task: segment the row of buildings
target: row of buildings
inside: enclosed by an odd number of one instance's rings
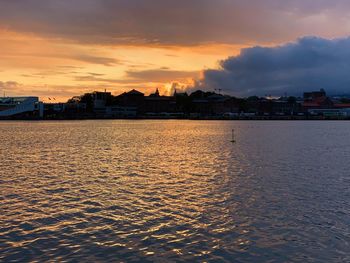
[[[134,90],[115,96],[108,92],[98,92],[88,93],[78,97],[74,97],[66,103],[41,103],[37,97],[0,98],[0,118],[5,119],[43,119],[78,119],[101,118],[180,118],[203,119],[350,119],[350,98],[328,97],[324,90],[304,93],[303,97],[286,97],[274,98],[260,97],[238,98],[213,92],[207,92],[199,90],[189,94],[176,92],[171,96],[160,96],[158,89],[154,93],[147,96],[140,91]]]

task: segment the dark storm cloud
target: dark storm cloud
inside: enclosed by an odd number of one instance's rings
[[[324,35],[345,33],[350,29],[347,25],[350,2],[343,0],[284,0],[244,0],[194,0],[184,1],[162,0],[51,0],[0,0],[0,26],[17,31],[29,32],[52,37],[69,39],[81,42],[109,44],[115,43],[136,44],[173,44],[190,45],[209,42],[234,43],[283,41],[307,34]]]
[[[255,47],[242,50],[241,54],[237,56],[229,58],[221,62],[221,68],[216,70],[213,69],[204,71],[204,76],[196,88],[209,89],[209,90],[220,89],[232,94],[241,96],[260,95],[283,95],[286,91],[288,94],[299,95],[304,91],[316,90],[322,88],[326,89],[330,93],[350,93],[350,38],[346,38],[330,40],[313,37],[306,37],[298,40],[297,42],[275,47]]]

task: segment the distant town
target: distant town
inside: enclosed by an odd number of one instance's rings
[[[323,89],[311,92],[305,92],[302,97],[284,96],[277,98],[252,96],[247,98],[238,98],[218,93],[198,90],[189,94],[176,92],[171,96],[162,96],[157,89],[154,93],[147,96],[142,92],[134,90],[115,96],[106,91],[102,92],[97,91],[72,98],[65,103],[42,103],[38,97],[0,97],[0,119],[11,120],[33,120],[42,119],[46,120],[85,119],[197,119],[272,120],[302,120],[306,119],[315,120],[329,119],[334,120],[343,120],[350,119],[350,97],[329,97]]]

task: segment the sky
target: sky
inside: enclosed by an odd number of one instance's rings
[[[244,0],[191,0],[183,1],[161,0],[0,0],[0,95],[14,96],[37,95],[43,100],[65,101],[70,97],[97,90],[101,91],[106,89],[116,95],[134,88],[148,94],[159,88],[161,94],[169,95],[175,90],[193,90],[198,88],[208,90],[220,89],[223,93],[237,96],[290,94],[299,96],[302,91],[324,88],[332,93],[346,93],[350,84],[349,70],[350,66],[350,2],[346,0]]]

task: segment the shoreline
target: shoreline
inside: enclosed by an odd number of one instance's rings
[[[286,118],[278,117],[268,117],[264,116],[260,117],[256,117],[242,118],[226,118],[212,117],[190,118],[180,118],[158,117],[145,117],[123,118],[64,118],[0,118],[0,122],[5,121],[72,121],[95,120],[136,120],[134,121],[143,120],[180,120],[203,121],[350,121],[349,117],[345,118],[337,117],[324,117],[320,116],[316,117],[284,117]]]

